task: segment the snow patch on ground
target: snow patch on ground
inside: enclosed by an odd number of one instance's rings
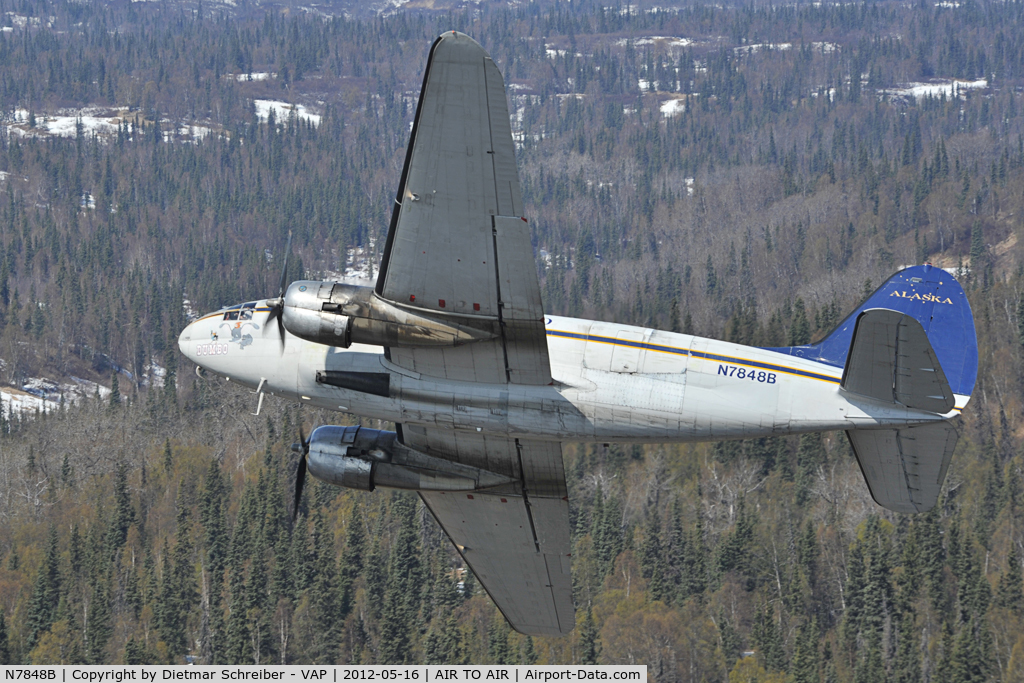
[[[179,128],[178,133],[181,136],[190,138],[194,141],[197,142],[210,135],[214,132],[212,128],[205,126],[188,124],[190,125],[183,125]]]
[[[29,415],[37,411],[51,412],[60,409],[62,396],[65,404],[73,404],[96,396],[97,390],[101,399],[109,398],[111,391],[107,387],[88,380],[72,376],[69,382],[62,383],[46,378],[30,378],[20,388],[12,387],[0,387],[0,401],[6,414],[11,413]]]
[[[80,123],[83,135],[115,135],[122,121],[122,116],[127,114],[127,109],[110,109],[85,108],[78,110],[63,110],[55,114],[37,113],[35,130],[27,126],[31,115],[27,109],[15,109],[14,124],[21,127],[11,128],[24,136],[42,133],[64,137],[75,137]]]
[[[901,97],[912,97],[919,100],[927,96],[938,97],[944,94],[951,99],[957,96],[962,97],[959,93],[964,90],[988,88],[988,81],[984,79],[969,81],[952,79],[950,80],[934,81],[927,83],[910,83],[898,88],[888,89],[880,91],[885,95]]]
[[[193,307],[192,303],[189,299],[185,298],[183,300],[183,310],[187,320],[192,321],[197,319],[199,315]]]
[[[671,99],[661,103],[660,110],[664,117],[670,118],[682,113],[685,111],[685,102],[681,99]]]
[[[759,43],[735,47],[734,50],[737,54],[755,53],[762,50],[771,51],[784,51],[792,48],[792,43]]]
[[[374,281],[375,267],[371,253],[364,247],[346,249],[346,266],[343,274],[339,274],[340,280],[347,281],[352,281],[353,284],[371,283]]]
[[[689,46],[695,42],[691,39],[682,37],[660,36],[647,36],[631,40],[634,46],[641,46],[658,44],[669,49],[677,49]],[[624,38],[616,41],[616,45],[620,47],[626,46],[631,39]]]
[[[271,79],[276,79],[279,75],[276,73],[260,72],[250,72],[252,73],[234,74],[228,74],[224,77],[230,79],[232,78],[239,82],[260,81]]]
[[[258,117],[264,120],[268,119],[270,111],[274,110],[275,120],[280,123],[286,121],[293,111],[297,117],[309,120],[314,126],[318,126],[321,121],[321,116],[314,113],[304,105],[299,104],[297,105],[279,101],[256,99],[254,103]]]

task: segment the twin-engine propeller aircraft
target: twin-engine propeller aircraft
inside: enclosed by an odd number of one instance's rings
[[[820,343],[788,348],[754,348],[693,336],[618,324],[545,315],[520,188],[502,75],[484,50],[468,36],[451,31],[436,39],[431,49],[376,287],[317,281],[294,281],[276,298],[237,305],[200,318],[180,333],[180,351],[204,369],[256,390],[320,407],[396,423],[396,432],[323,425],[302,442],[296,506],[305,471],[330,484],[370,491],[379,486],[417,491],[514,629],[534,636],[567,634],[575,625],[570,568],[569,508],[560,447],[562,441],[651,443],[731,439],[830,430],[846,430],[874,500],[893,511],[918,513],[935,505],[958,435],[950,421],[967,405],[977,375],[977,344],[971,310],[962,288],[948,272],[925,265],[907,268],[896,274]]]

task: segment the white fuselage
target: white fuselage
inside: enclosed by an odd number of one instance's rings
[[[206,316],[189,325],[178,340],[182,352],[199,366],[245,386],[311,405],[382,420],[536,440],[619,442],[676,442],[718,440],[816,431],[888,427],[942,420],[959,414],[969,397],[956,396],[956,409],[943,416],[851,395],[839,388],[843,369],[769,350],[693,336],[612,323],[551,316],[545,318],[553,384],[536,386],[449,381],[423,376],[388,362],[381,347],[353,345],[349,350],[313,344],[286,333],[283,350],[272,321],[268,327],[266,302],[260,301],[248,322],[225,321],[223,312]],[[387,397],[318,383],[317,373],[328,370],[388,376]]]

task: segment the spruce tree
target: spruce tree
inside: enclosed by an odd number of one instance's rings
[[[3,608],[0,606],[0,666],[9,665],[13,663],[12,658],[5,614]]]
[[[173,655],[183,655],[189,647],[189,640],[186,631],[187,617],[198,595],[198,588],[191,556],[193,547],[191,536],[192,532],[191,512],[186,503],[185,490],[183,486],[179,491],[177,502],[177,525],[173,552],[165,562],[163,582],[161,589],[161,635]]]
[[[250,640],[246,610],[246,594],[244,582],[244,575],[240,564],[232,564],[232,569],[228,574],[229,578],[228,595],[228,606],[229,610],[223,647],[223,663],[242,664],[251,662],[249,647]]]
[[[115,468],[114,495],[114,508],[107,537],[109,554],[113,557],[124,544],[130,527],[136,520],[136,512],[131,502],[131,496],[127,481],[128,467],[126,463],[120,461]]]
[[[322,508],[317,508],[313,516],[314,523],[312,581],[310,596],[312,613],[318,629],[314,637],[314,650],[316,662],[326,664],[337,661],[337,650],[340,639],[340,628],[338,598],[337,564],[334,554],[333,534],[328,525]]]
[[[580,664],[597,664],[600,653],[600,645],[598,641],[598,631],[592,615],[592,608],[588,606],[584,619],[580,627],[579,643],[580,659]]]
[[[1007,562],[1007,566],[1000,578],[996,593],[995,604],[1019,614],[1024,610],[1024,581],[1022,575],[1021,563],[1015,542],[1011,547]]]
[[[792,677],[792,683],[816,683],[820,682],[818,647],[819,638],[817,622],[813,619],[804,623],[801,627],[796,640],[790,673]]]
[[[898,627],[896,655],[892,679],[893,683],[921,683],[922,679],[920,648],[920,638],[916,624],[916,616],[914,612],[908,610],[901,615]]]
[[[58,541],[56,529],[52,524],[48,531],[46,553],[37,576],[29,606],[26,650],[30,650],[35,644],[39,636],[51,626],[55,619],[60,596],[61,580],[59,569]]]
[[[352,609],[354,602],[354,585],[363,568],[363,559],[366,553],[366,544],[360,505],[355,504],[347,524],[345,547],[342,555],[339,573],[339,596],[340,618],[344,619]]]
[[[751,637],[757,648],[761,659],[766,669],[770,672],[786,671],[786,657],[778,627],[775,622],[774,609],[764,602],[756,613],[754,623],[751,633]]]
[[[382,621],[380,655],[382,664],[406,664],[410,662],[412,628],[419,614],[421,578],[418,531],[415,527],[415,504],[410,496],[400,494],[395,496],[392,508],[395,521],[401,524],[389,559],[384,601],[381,617]]]
[[[85,654],[86,661],[91,664],[102,664],[107,662],[106,647],[113,633],[112,594],[113,568],[112,563],[108,563],[108,567],[106,571],[96,573],[90,580],[89,591],[91,595],[90,603],[91,607],[86,629],[86,638],[87,648]]]
[[[488,632],[488,657],[491,663],[499,665],[507,665],[512,663],[510,654],[509,641],[510,630],[505,619],[499,612],[495,611]]]

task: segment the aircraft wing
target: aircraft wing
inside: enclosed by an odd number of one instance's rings
[[[470,37],[453,31],[438,37],[431,49],[375,291],[380,297],[400,305],[450,316],[455,320],[499,320],[501,338],[449,348],[388,348],[388,357],[392,363],[420,374],[452,380],[497,383],[548,384],[551,380],[539,285],[529,226],[525,219],[502,74],[486,52]]]
[[[517,631],[532,635],[564,635],[575,627],[575,616],[572,593],[568,505],[560,444],[496,438],[468,432],[428,429],[407,426],[402,430],[405,445],[428,454],[510,475],[522,482],[518,485],[473,492],[420,492],[421,497],[499,609]]]

